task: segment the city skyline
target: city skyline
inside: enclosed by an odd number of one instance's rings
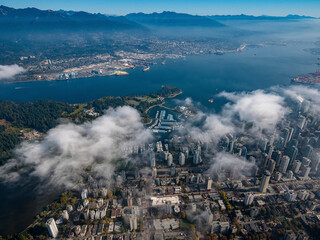
[[[107,0],[92,0],[89,5],[87,1],[82,0],[76,1],[75,0],[65,1],[60,0],[54,1],[41,1],[33,0],[29,1],[15,0],[3,0],[2,4],[10,7],[19,8],[34,7],[44,10],[48,9],[55,10],[65,10],[84,11],[94,13],[100,13],[114,15],[125,15],[129,13],[138,12],[150,13],[154,12],[171,11],[180,12],[198,15],[237,15],[242,14],[258,16],[264,15],[277,16],[285,16],[291,14],[295,14],[316,17],[320,17],[320,15],[317,10],[320,9],[320,2],[313,0],[306,1],[296,0],[285,0],[277,1],[273,0],[269,1],[263,0],[243,0],[245,1],[229,0],[223,1],[219,0],[207,1],[209,0],[192,1],[188,0],[184,1],[180,0],[170,1],[166,0],[162,1],[156,0],[151,2],[145,0],[135,1],[134,4],[129,0],[121,0],[114,2]]]

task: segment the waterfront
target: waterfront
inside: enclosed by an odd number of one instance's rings
[[[144,72],[139,69],[131,70],[129,76],[122,76],[100,77],[62,81],[40,82],[30,82],[0,85],[0,98],[17,102],[24,101],[33,101],[41,99],[48,99],[76,103],[83,102],[109,95],[116,96],[134,95],[148,93],[158,90],[163,85],[171,85],[182,89],[183,93],[176,98],[182,99],[189,97],[200,102],[206,107],[218,110],[219,106],[225,103],[223,99],[215,98],[212,104],[208,103],[208,99],[213,98],[215,94],[221,91],[242,91],[267,88],[276,85],[287,85],[294,76],[308,72],[316,71],[315,61],[317,57],[303,50],[308,46],[302,45],[291,45],[289,46],[275,46],[263,48],[252,48],[239,53],[226,54],[221,56],[211,55],[188,56],[186,60],[167,61],[166,65],[156,65],[151,67],[150,71]],[[37,183],[16,187],[2,186],[0,190],[1,196],[6,196],[5,200],[1,200],[0,208],[1,212],[0,219],[2,223],[0,229],[1,234],[13,233],[21,230],[32,222],[33,217],[40,211],[41,207],[52,201],[57,194],[50,190],[38,194],[35,190]]]
[[[205,55],[189,56],[184,60],[167,61],[166,65],[159,64],[152,66],[149,71],[144,72],[140,69],[136,69],[130,70],[130,76],[114,76],[98,77],[83,79],[75,79],[64,81],[54,81],[30,82],[7,84],[4,83],[0,85],[0,98],[17,102],[26,101],[33,101],[41,99],[46,99],[76,103],[85,102],[105,96],[123,96],[149,93],[157,90],[163,85],[171,85],[182,89],[184,93],[178,98],[192,97],[193,99],[209,106],[207,101],[217,93],[223,90],[228,91],[235,91],[252,90],[260,88],[264,89],[276,85],[283,85],[290,84],[290,80],[295,76],[301,74],[315,71],[317,67],[315,63],[317,57],[304,50],[307,46],[302,44],[296,45],[274,46],[262,48],[249,48],[239,53],[232,53],[219,56],[215,55]],[[216,101],[213,105],[217,105]]]

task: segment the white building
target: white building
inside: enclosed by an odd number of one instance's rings
[[[62,215],[61,215],[64,220],[69,220],[69,215],[67,210],[63,210]]]
[[[260,187],[259,191],[263,193],[266,192],[267,188],[268,188],[271,175],[269,171],[266,170],[263,175],[262,178]]]
[[[254,194],[250,192],[251,193],[246,193],[244,201],[245,206],[248,206],[252,204],[254,200]]]
[[[58,235],[58,229],[54,219],[52,218],[51,218],[47,220],[46,225],[47,228],[49,232],[49,234],[52,238],[56,238]]]
[[[81,193],[81,197],[82,199],[86,199],[88,194],[88,190],[86,189],[84,189]]]
[[[212,179],[208,178],[207,183],[207,190],[211,190],[212,189],[212,185],[213,181]]]
[[[279,171],[282,173],[286,173],[290,160],[291,159],[287,156],[283,156],[280,163]]]
[[[137,217],[135,215],[131,215],[129,218],[130,226],[130,230],[133,231],[137,229],[138,227],[137,221]]]
[[[179,158],[179,165],[183,166],[184,164],[185,166],[185,154],[181,152],[180,151]]]

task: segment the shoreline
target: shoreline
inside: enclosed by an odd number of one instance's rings
[[[143,125],[147,125],[152,124],[153,120],[153,118],[147,113],[153,108],[163,106],[166,102],[165,103],[165,99],[174,98],[177,96],[182,94],[184,92],[180,89],[181,90],[177,93],[171,95],[163,99],[163,103],[154,105],[147,108],[147,109],[143,112],[149,116],[151,121],[148,122]]]
[[[127,76],[131,74],[127,72],[128,74],[119,75],[115,74],[103,74],[94,76],[80,77],[76,77],[68,79],[36,79],[36,77],[32,80],[12,81],[10,81],[10,80],[5,83],[9,84],[12,84],[30,82],[45,82],[60,81],[64,81],[82,79],[88,79],[98,77],[111,77],[113,76],[118,77]],[[199,54],[191,54],[184,56],[180,57],[185,59],[186,57],[190,56],[209,55],[215,55],[226,54],[239,53],[243,51],[248,48],[248,45],[244,43],[235,49],[231,50],[220,50],[222,51],[216,50],[215,52]],[[122,69],[125,70],[131,70],[136,68],[130,68],[128,69]]]

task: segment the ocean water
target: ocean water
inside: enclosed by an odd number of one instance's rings
[[[16,102],[32,101],[46,99],[76,103],[82,103],[105,96],[120,96],[142,94],[156,91],[163,85],[175,86],[183,90],[183,94],[176,98],[182,99],[190,97],[210,110],[217,110],[225,103],[224,99],[216,98],[215,95],[221,91],[249,91],[259,89],[266,89],[275,85],[289,85],[292,78],[299,74],[317,71],[316,61],[317,57],[304,50],[311,45],[299,44],[294,44],[286,46],[275,46],[260,48],[249,48],[239,53],[232,53],[221,55],[207,55],[189,56],[185,59],[169,60],[166,65],[158,64],[151,67],[150,71],[144,72],[140,69],[129,70],[130,75],[118,77],[112,76],[62,81],[29,82],[8,84],[0,83],[0,99],[10,100]],[[37,183],[33,182],[21,187],[16,186],[0,185],[0,234],[4,235],[21,231],[33,221],[33,217],[40,212],[42,207],[51,202],[58,195],[54,189],[49,189],[41,194],[37,193]],[[209,98],[215,98],[214,104],[207,103]]]
[[[285,85],[290,83],[291,78],[298,74],[306,73],[315,71],[317,67],[315,64],[317,57],[304,50],[309,46],[301,44],[284,46],[275,46],[260,48],[248,48],[239,53],[230,53],[222,55],[204,55],[188,56],[185,60],[181,59],[175,60],[169,60],[166,65],[159,64],[151,66],[150,71],[144,72],[140,69],[129,70],[130,76],[110,76],[79,79],[75,79],[64,81],[49,81],[16,83],[8,84],[4,83],[0,84],[0,99],[10,100],[16,102],[34,101],[41,99],[47,99],[67,102],[72,103],[82,103],[105,96],[122,96],[149,93],[157,90],[163,85],[169,85],[178,87],[182,89],[184,93],[181,97],[190,97],[197,101],[205,103],[210,98],[222,90],[229,91],[247,91],[261,88],[264,89],[274,85]]]

